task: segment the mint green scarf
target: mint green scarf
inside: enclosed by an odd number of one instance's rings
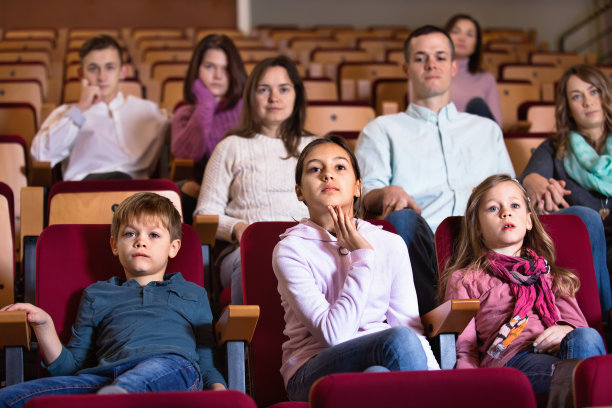
[[[612,196],[612,134],[608,135],[604,146],[600,155],[598,155],[595,149],[587,143],[583,136],[575,132],[571,132],[568,141],[568,149],[563,161],[566,174],[587,190],[596,191],[605,196]]]

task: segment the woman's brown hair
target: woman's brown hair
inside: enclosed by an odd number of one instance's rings
[[[585,64],[575,65],[568,69],[558,83],[555,114],[557,133],[551,137],[551,143],[556,152],[557,159],[562,160],[566,153],[569,136],[572,131],[579,132],[578,126],[571,114],[567,92],[567,85],[570,78],[575,75],[583,81],[592,85],[598,90],[601,97],[602,107],[604,112],[605,122],[604,126],[606,134],[612,133],[612,99],[610,85],[608,78],[598,68]],[[596,148],[595,143],[590,137],[582,134],[586,141],[594,148]]]
[[[473,23],[476,29],[476,40],[475,49],[473,53],[469,56],[468,61],[468,69],[470,73],[474,74],[483,71],[482,64],[482,31],[480,26],[478,22],[472,17],[466,14],[456,14],[449,19],[446,24],[444,29],[450,36],[450,32],[459,20],[467,20]]]
[[[555,266],[555,252],[552,240],[545,230],[538,218],[525,190],[518,181],[505,174],[497,174],[487,178],[474,189],[468,201],[466,211],[461,224],[461,232],[452,256],[445,267],[440,279],[439,292],[440,299],[444,299],[447,284],[454,271],[465,269],[469,270],[464,276],[477,271],[487,271],[489,266],[484,253],[489,251],[483,240],[478,214],[481,201],[488,190],[504,182],[513,182],[520,190],[526,209],[532,221],[532,229],[526,233],[523,243],[523,248],[530,248],[537,254],[544,257],[550,266],[554,282],[554,286],[556,294],[573,296],[578,289],[580,284],[579,280],[571,271]]]
[[[197,45],[193,53],[185,79],[183,89],[183,99],[192,105],[196,103],[195,97],[192,91],[194,81],[199,77],[199,69],[206,52],[211,49],[218,49],[223,51],[226,55],[228,64],[227,68],[229,79],[229,84],[223,105],[221,107],[222,111],[231,109],[237,104],[241,97],[246,79],[246,73],[243,62],[240,55],[231,39],[227,35],[210,34],[202,39]]]
[[[244,90],[242,115],[237,128],[228,132],[227,135],[236,135],[247,138],[251,138],[261,131],[263,123],[257,113],[256,92],[261,78],[270,67],[281,67],[285,69],[292,84],[295,92],[295,100],[292,113],[280,126],[280,137],[283,142],[289,157],[299,157],[299,145],[302,136],[312,135],[304,129],[306,113],[306,98],[304,85],[294,62],[286,56],[280,55],[276,57],[271,57],[263,60],[256,65],[247,80]]]

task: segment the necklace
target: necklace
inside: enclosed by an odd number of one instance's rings
[[[603,220],[607,219],[605,218],[610,214],[610,210],[611,209],[607,208],[608,204],[608,201],[609,197],[606,197],[605,202],[604,204],[603,199],[601,199],[602,207],[599,211],[599,213]]]

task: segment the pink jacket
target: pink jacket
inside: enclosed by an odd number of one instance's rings
[[[284,334],[290,339],[283,344],[283,363],[280,371],[286,383],[307,360],[329,347],[355,338],[397,326],[410,327],[418,335],[427,356],[429,369],[439,369],[423,330],[419,315],[416,293],[407,249],[403,240],[397,235],[383,230],[363,220],[357,220],[357,229],[375,250],[365,249],[355,250],[345,256],[339,255],[339,245],[337,239],[324,229],[304,218],[298,225],[287,230],[275,248],[273,256],[273,268],[278,281],[278,288],[285,313],[285,325]]]
[[[526,327],[502,354],[499,359],[492,358],[487,351],[500,330],[501,325],[509,321],[515,305],[515,301],[510,289],[510,285],[483,271],[476,271],[467,274],[465,268],[454,272],[449,280],[447,285],[445,299],[460,299],[473,298],[481,300],[480,308],[475,317],[458,337],[456,345],[457,351],[457,368],[468,368],[498,366],[503,366],[515,355],[519,352],[532,347],[532,343],[542,331],[546,328],[535,310],[531,311]],[[574,327],[584,327],[588,325],[574,297],[557,297],[555,302],[560,318],[558,324],[568,324]],[[552,276],[548,274],[543,276],[552,287]]]

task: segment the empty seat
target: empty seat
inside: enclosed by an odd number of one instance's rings
[[[14,211],[12,190],[7,184],[0,182],[0,307],[14,303],[15,254],[14,241]]]
[[[610,378],[612,378],[612,355],[608,355],[592,357],[584,360],[575,368],[573,380],[575,408],[612,406],[612,390],[610,386]]]
[[[366,124],[375,118],[375,113],[373,108],[367,104],[361,103],[346,103],[342,102],[332,103],[319,103],[316,102],[307,104],[306,115],[305,129],[317,135],[324,135],[330,132],[339,131],[361,131]]]
[[[327,49],[313,49],[310,55],[309,71],[310,77],[328,77],[335,81],[337,76],[337,68],[338,64],[346,62],[372,62],[372,57],[366,50],[360,49],[338,48],[329,48]]]
[[[0,134],[16,134],[21,136],[26,141],[27,149],[29,152],[29,147],[37,131],[37,118],[36,111],[33,105],[29,103],[4,103],[0,102]]]
[[[33,106],[36,113],[36,125],[38,126],[40,123],[41,112],[43,96],[42,85],[37,79],[0,79],[0,103],[27,103]]]
[[[504,141],[516,174],[519,175],[524,171],[533,153],[538,146],[551,135],[548,133],[538,133],[516,132],[506,132],[504,135]]]
[[[324,78],[304,78],[303,83],[305,88],[307,101],[338,101],[338,95],[336,83],[330,79]]]
[[[577,64],[581,64],[586,63],[584,59],[581,55],[574,53],[546,52],[539,51],[537,52],[533,52],[530,54],[529,63],[534,64],[552,64],[560,68],[564,71],[570,67]]]
[[[163,81],[161,89],[161,93],[160,106],[169,110],[170,111],[174,111],[174,107],[183,99],[184,77],[169,77]]]
[[[385,110],[384,104],[391,103],[396,103],[396,112],[406,110],[408,103],[408,83],[406,77],[399,77],[397,78],[383,78],[375,80],[372,85],[373,106],[375,107],[377,115],[387,114],[391,112]]]
[[[361,100],[371,102],[371,83],[377,79],[384,78],[395,78],[404,76],[403,68],[394,63],[387,63],[383,62],[377,63],[346,62],[338,65],[338,80],[340,88],[341,100]]]
[[[518,125],[518,108],[523,102],[530,101],[540,101],[540,95],[539,87],[527,81],[499,81],[497,85],[502,115],[503,131],[511,131]]]
[[[533,133],[551,133],[556,131],[555,114],[555,108],[556,106],[554,102],[525,102],[519,106],[518,113],[519,121],[526,123],[528,132]]]

